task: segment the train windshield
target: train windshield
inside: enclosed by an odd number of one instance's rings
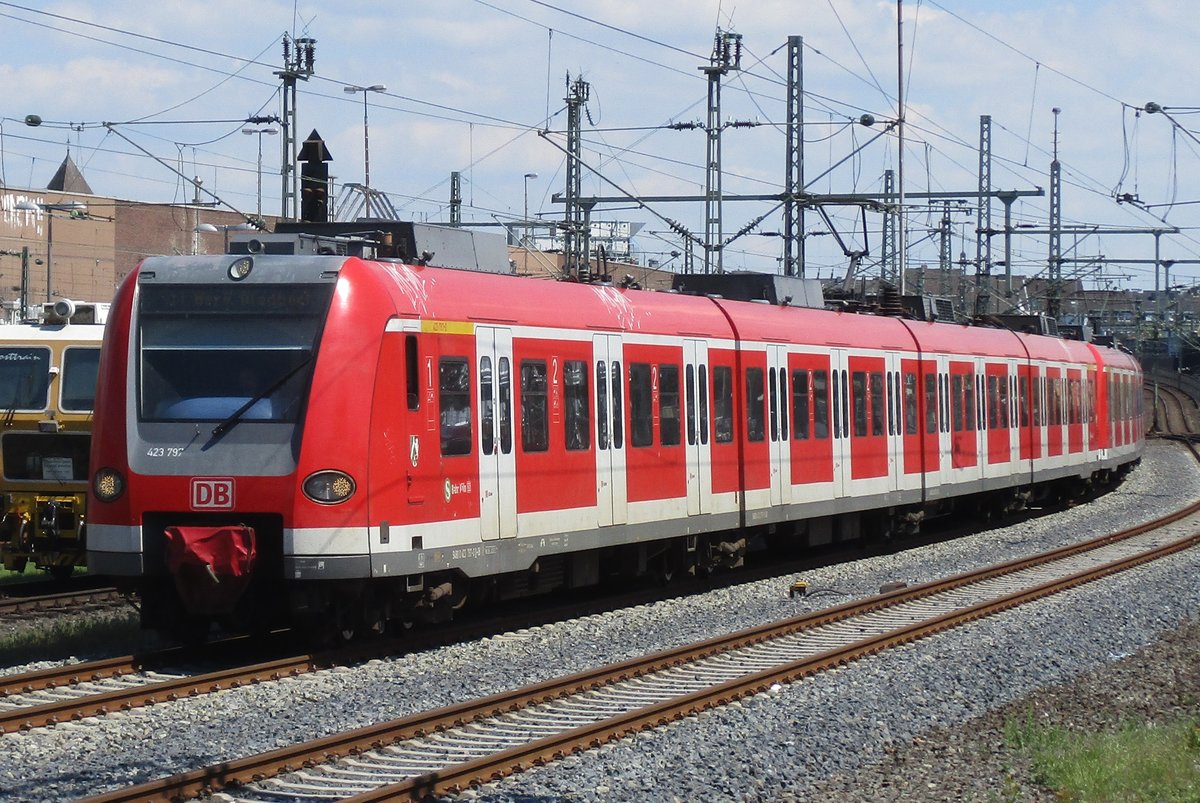
[[[61,388],[60,405],[64,411],[81,412],[91,412],[94,406],[100,349],[92,347],[72,347],[65,350],[63,356],[63,372]]]
[[[244,422],[296,422],[309,386],[317,338],[332,296],[333,285],[160,285],[142,285],[139,309],[140,367],[139,419],[146,422],[225,421],[235,414]]]
[[[0,411],[44,410],[47,406],[47,399],[50,375],[50,350],[43,347],[15,346],[0,347]]]

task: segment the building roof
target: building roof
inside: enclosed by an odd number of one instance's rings
[[[48,190],[70,193],[90,195],[94,194],[86,180],[71,158],[68,152],[63,162],[47,186]]]

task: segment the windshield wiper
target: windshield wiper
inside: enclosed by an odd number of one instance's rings
[[[242,416],[258,402],[268,397],[281,387],[294,376],[312,360],[311,354],[264,390],[252,397],[212,430],[212,437],[219,437],[231,429],[242,420]]]

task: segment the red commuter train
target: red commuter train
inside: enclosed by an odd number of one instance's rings
[[[1143,445],[1141,370],[1129,353],[1093,344],[990,328],[587,284],[555,282],[352,257],[258,255],[149,258],[122,284],[114,300],[102,351],[94,427],[88,523],[89,569],[137,587],[145,626],[167,630],[219,619],[239,629],[314,618],[344,633],[442,613],[466,601],[592,584],[609,575],[704,570],[739,563],[749,537],[762,533],[808,546],[907,527],[969,499],[972,506],[1016,507],[1038,490],[1111,478],[1138,461]]]

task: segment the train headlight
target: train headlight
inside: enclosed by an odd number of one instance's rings
[[[354,479],[344,472],[333,470],[325,470],[314,473],[305,479],[302,487],[306,496],[313,501],[322,504],[337,504],[345,501],[351,497],[355,491]]]
[[[110,502],[116,499],[124,492],[124,480],[120,472],[111,468],[103,468],[95,473],[93,480],[93,489],[96,496],[101,502]]]
[[[237,260],[230,264],[228,271],[229,276],[233,281],[238,281],[248,276],[252,269],[253,265],[253,259],[246,257]]]

